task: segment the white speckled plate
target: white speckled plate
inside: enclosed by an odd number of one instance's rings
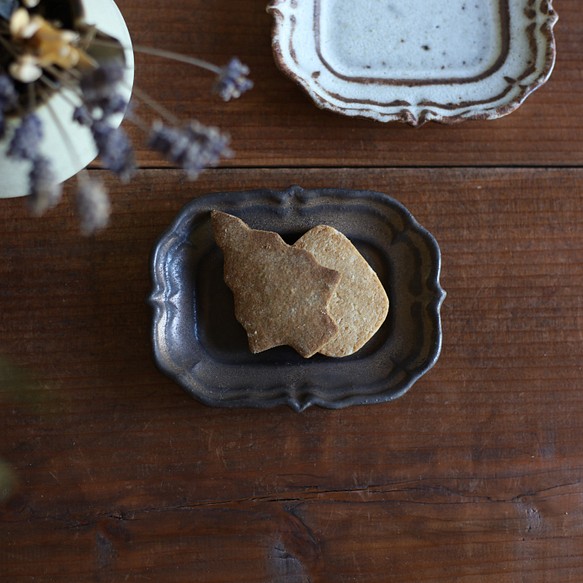
[[[381,121],[404,121],[416,126],[430,120],[449,123],[470,119],[494,119],[510,113],[520,105],[528,95],[548,79],[555,61],[554,25],[558,19],[550,0],[272,0],[267,10],[274,15],[273,44],[275,58],[280,68],[301,85],[319,106],[347,115],[369,117]]]

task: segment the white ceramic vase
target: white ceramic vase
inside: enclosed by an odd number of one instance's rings
[[[41,153],[51,161],[57,181],[62,182],[73,176],[95,159],[97,152],[89,129],[80,125],[72,120],[72,116],[75,102],[56,92],[46,104],[39,107],[37,112],[43,123],[44,136],[40,147]],[[113,0],[82,0],[86,23],[95,25],[100,31],[118,40],[124,48],[126,63],[126,79],[119,91],[129,100],[133,84],[134,72],[134,62],[130,36],[126,25],[121,13]],[[8,198],[28,195],[30,163],[7,158],[6,152],[16,121],[8,119],[6,136],[0,143],[0,198]],[[121,123],[123,116],[119,115],[115,122]],[[73,145],[74,151],[68,146],[66,142]]]

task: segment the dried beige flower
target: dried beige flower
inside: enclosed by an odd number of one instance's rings
[[[13,14],[10,21],[10,31],[14,40],[18,42],[26,55],[36,58],[37,65],[45,68],[55,65],[66,70],[71,69],[80,64],[89,65],[94,65],[93,60],[83,51],[75,46],[79,41],[79,35],[73,31],[56,28],[42,17],[38,15],[32,15],[24,8],[19,8]],[[25,82],[24,78],[30,78],[33,82],[41,76],[26,75],[32,71],[28,69],[20,73],[21,77],[14,77],[19,80]],[[16,71],[21,71],[17,66]],[[30,59],[26,62],[30,65]]]
[[[11,17],[9,25],[12,37],[16,40],[22,40],[31,38],[33,34],[37,31],[40,24],[37,17],[31,17],[28,11],[24,8],[20,8],[15,10]]]
[[[28,54],[24,54],[19,56],[16,60],[11,63],[9,67],[9,73],[14,79],[23,83],[31,83],[39,79],[43,73],[42,69],[39,65],[38,59],[32,55]]]

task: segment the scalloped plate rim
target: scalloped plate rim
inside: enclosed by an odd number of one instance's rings
[[[333,409],[339,409],[354,405],[385,403],[401,397],[424,375],[436,364],[442,350],[442,328],[440,310],[446,294],[440,284],[441,266],[441,252],[436,240],[427,229],[420,224],[403,204],[386,194],[378,191],[331,188],[303,189],[297,185],[284,190],[262,189],[237,192],[233,191],[213,193],[196,198],[184,206],[155,244],[151,258],[151,274],[154,286],[148,301],[153,310],[152,340],[156,365],[164,373],[172,379],[192,396],[206,405],[230,408],[246,407],[265,408],[286,405],[299,412],[313,405]],[[191,223],[201,212],[200,207],[210,202],[241,195],[250,197],[254,195],[295,199],[296,204],[302,205],[301,196],[308,196],[311,200],[319,194],[325,196],[339,195],[341,193],[348,193],[358,199],[370,196],[380,197],[406,221],[407,226],[421,235],[432,257],[432,273],[427,278],[427,284],[433,293],[433,299],[427,306],[435,325],[435,337],[431,343],[430,357],[396,390],[386,390],[370,394],[363,394],[356,391],[339,399],[324,398],[314,393],[302,393],[302,388],[276,384],[269,389],[277,393],[269,398],[261,398],[257,389],[249,388],[249,396],[239,399],[222,399],[207,391],[192,380],[183,364],[175,360],[167,347],[168,338],[164,332],[169,318],[168,300],[165,293],[168,288],[168,255],[173,246],[186,243],[185,234],[190,232]]]
[[[532,93],[546,83],[552,74],[556,60],[556,44],[553,29],[558,20],[558,16],[552,5],[552,0],[515,0],[524,3],[526,9],[536,1],[538,2],[537,9],[546,17],[540,31],[546,42],[544,63],[536,77],[507,102],[491,108],[475,112],[471,110],[461,111],[454,115],[436,112],[429,108],[417,107],[415,112],[410,104],[399,109],[385,110],[381,107],[366,107],[364,102],[357,108],[344,107],[333,102],[322,93],[315,90],[306,75],[300,74],[286,61],[284,54],[295,52],[290,39],[282,39],[282,23],[286,17],[282,9],[288,6],[297,7],[297,0],[271,0],[265,9],[275,18],[272,27],[272,50],[275,62],[280,70],[298,84],[313,101],[318,108],[353,117],[371,119],[382,122],[403,122],[413,126],[420,126],[429,121],[450,125],[469,120],[493,120],[507,115],[518,109]],[[290,45],[284,50],[284,40]]]

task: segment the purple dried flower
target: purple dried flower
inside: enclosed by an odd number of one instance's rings
[[[117,114],[121,114],[125,113],[128,108],[128,103],[127,99],[120,94],[112,94],[108,100],[104,100],[101,107],[103,112],[104,117]]]
[[[188,146],[188,141],[182,130],[175,128],[166,126],[158,121],[153,124],[148,141],[148,146],[157,151],[163,155],[172,162],[176,163],[180,160]]]
[[[230,137],[226,134],[221,133],[218,128],[205,126],[194,120],[192,120],[185,129],[185,134],[190,140],[193,152],[200,161],[202,169],[206,167],[215,167],[219,162],[221,157],[232,157],[233,153],[229,148]]]
[[[76,122],[83,126],[89,126],[93,123],[93,119],[89,111],[85,105],[81,105],[74,108],[72,120]]]
[[[0,140],[5,136],[6,124],[4,113],[14,107],[17,101],[17,94],[12,79],[7,75],[2,73],[0,76]]]
[[[228,147],[229,138],[226,134],[222,134],[217,128],[205,126],[193,120],[186,128],[174,128],[166,126],[160,122],[155,123],[152,128],[148,144],[153,149],[159,152],[169,160],[183,169],[190,179],[195,179],[205,168],[215,166],[219,163],[221,156],[226,157],[233,155]]]
[[[250,71],[248,67],[242,63],[238,58],[234,57],[227,65],[222,68],[214,89],[224,101],[238,98],[244,93],[253,87],[253,83],[247,76]]]
[[[135,165],[134,152],[131,143],[124,130],[112,126],[104,120],[95,120],[91,126],[91,131],[101,159],[105,167],[117,175],[124,180],[129,180],[135,170]]]
[[[43,136],[42,122],[36,114],[32,113],[24,117],[22,121],[15,131],[10,142],[7,155],[17,159],[34,161],[37,157],[41,140]]]
[[[97,95],[101,96],[109,91],[124,79],[124,69],[121,63],[117,61],[108,61],[91,70],[81,78],[80,86],[85,95]]]
[[[4,74],[0,74],[0,111],[6,111],[11,108],[14,107],[17,101],[17,93],[14,84],[12,80],[8,75]]]
[[[79,183],[79,187],[77,193],[77,205],[81,223],[81,230],[84,235],[91,235],[107,226],[111,212],[111,207],[107,191],[101,181],[88,178],[82,178]]]
[[[110,61],[92,70],[81,78],[80,85],[83,95],[83,99],[86,105],[90,109],[101,109],[103,116],[123,112],[127,106],[127,100],[122,97],[117,91],[118,86],[124,77],[124,67],[119,63],[114,61]]]
[[[29,175],[30,189],[29,205],[33,214],[39,216],[56,205],[60,201],[62,190],[62,186],[56,181],[50,161],[46,158],[42,156],[37,156],[34,161]]]

